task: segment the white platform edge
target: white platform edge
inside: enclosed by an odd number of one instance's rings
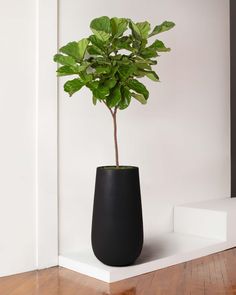
[[[236,200],[228,199],[212,200],[205,202],[176,206],[174,214],[174,231],[171,233],[166,233],[162,236],[155,237],[151,244],[149,239],[148,249],[152,252],[144,252],[143,260],[139,260],[136,265],[125,267],[109,267],[99,262],[93,255],[92,250],[88,249],[80,252],[63,254],[59,256],[59,265],[66,268],[97,279],[109,283],[115,282],[168,267],[202,257],[232,248],[236,246],[236,233],[235,229],[236,215]],[[156,251],[156,246],[159,254],[151,259],[151,253]],[[164,246],[167,242],[167,247]],[[157,238],[157,245],[155,240]],[[159,252],[163,250],[164,248],[164,252]]]
[[[97,279],[102,281],[109,282],[111,281],[110,276],[110,272],[107,271],[100,268],[98,268],[89,264],[84,263],[80,262],[79,263],[73,259],[63,256],[60,255],[59,258],[59,266],[64,267],[73,271],[79,272],[80,273]]]
[[[181,263],[185,262],[202,257],[225,250],[233,247],[235,245],[233,243],[225,242],[219,242],[208,247],[171,256],[159,259],[138,265],[131,266],[122,268],[114,268],[114,271],[112,271],[112,267],[110,270],[105,270],[101,268],[82,262],[77,261],[64,256],[59,256],[59,266],[63,267],[97,279],[109,283],[116,282],[125,279],[129,278],[161,269]]]

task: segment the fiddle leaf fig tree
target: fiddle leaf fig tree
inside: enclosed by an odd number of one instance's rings
[[[142,104],[146,104],[149,96],[149,93],[145,85],[138,80],[141,78],[146,77],[156,82],[159,82],[159,77],[152,67],[157,64],[157,60],[160,52],[167,52],[171,50],[161,40],[157,39],[151,40],[155,36],[161,33],[169,30],[175,26],[174,22],[165,21],[161,24],[156,26],[151,30],[150,23],[146,21],[134,23],[132,19],[102,16],[91,21],[90,26],[92,33],[89,37],[76,41],[71,42],[59,49],[59,53],[54,56],[54,61],[61,65],[57,70],[57,76],[73,76],[64,85],[64,91],[71,96],[83,87],[89,88],[92,93],[92,101],[95,106],[99,102],[103,103],[109,110],[113,118],[116,168],[119,168],[119,158],[117,136],[117,111],[126,109],[130,104],[132,97]]]

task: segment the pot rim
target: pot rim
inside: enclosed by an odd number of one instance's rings
[[[101,166],[97,167],[97,169],[102,170],[117,171],[122,171],[133,170],[140,169],[136,166],[124,165],[120,165],[119,168],[115,168],[117,167],[114,165],[109,165],[105,166]]]

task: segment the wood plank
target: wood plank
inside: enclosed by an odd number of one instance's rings
[[[0,295],[96,295],[190,295],[236,295],[236,247],[229,250],[187,262],[164,269],[110,284],[85,276],[61,267],[56,267],[38,271],[0,278]]]

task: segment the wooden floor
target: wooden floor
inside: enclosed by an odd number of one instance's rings
[[[236,295],[236,248],[229,250],[164,269],[111,284],[105,283],[63,268],[58,267],[1,278],[0,279],[0,295],[106,295],[110,294],[117,295],[191,295],[205,295],[232,294]]]

